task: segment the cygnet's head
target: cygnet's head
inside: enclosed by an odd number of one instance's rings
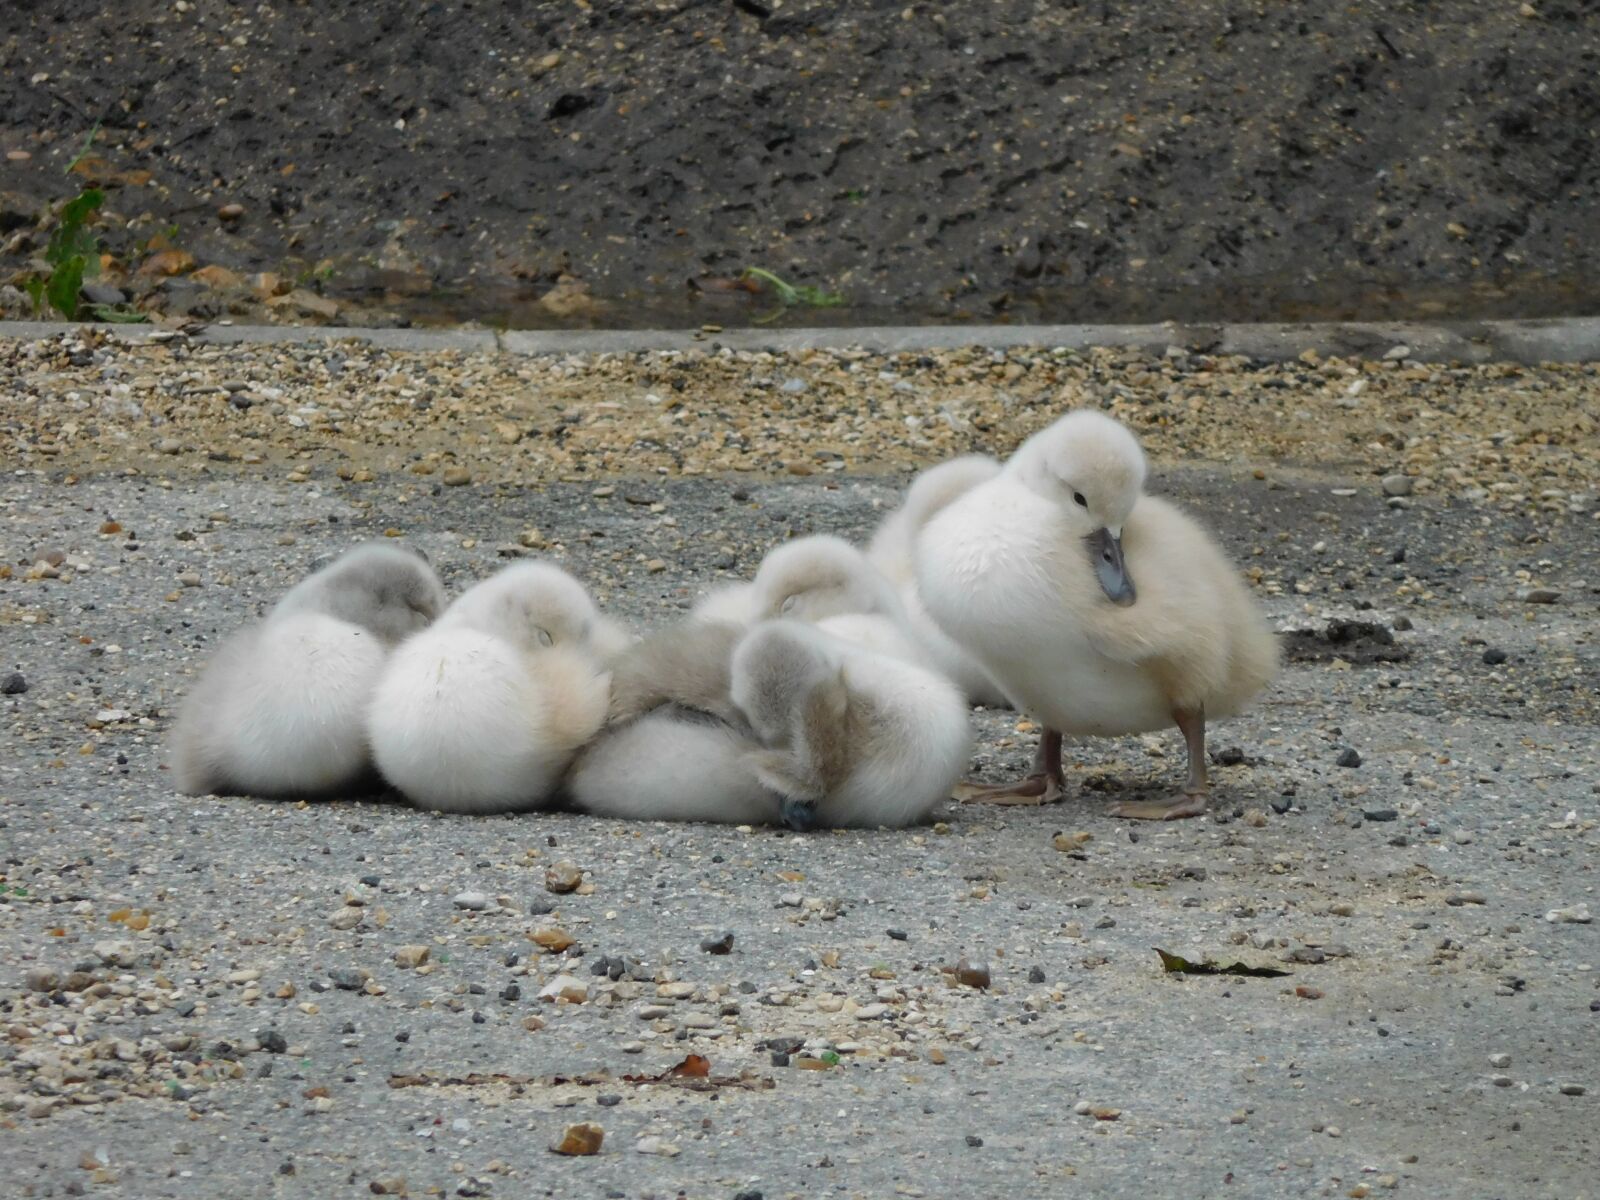
[[[812,622],[843,613],[875,613],[891,615],[897,605],[892,587],[860,551],[838,537],[814,536],[791,541],[767,553],[752,583],[754,619],[789,617]]]
[[[1123,424],[1095,411],[1081,410],[1069,413],[1027,440],[1006,465],[1026,487],[1057,504],[1070,528],[1082,537],[1106,597],[1120,605],[1130,605],[1137,599],[1133,582],[1126,573],[1121,544],[1123,526],[1142,492],[1146,474],[1145,456],[1133,435]]]
[[[451,625],[460,625],[498,636],[529,652],[558,645],[592,650],[591,641],[602,629],[603,618],[584,587],[568,573],[548,563],[527,562],[507,567],[463,593],[451,606],[444,620]]]
[[[757,738],[767,746],[787,746],[801,705],[816,688],[838,674],[838,665],[829,653],[824,636],[794,621],[766,621],[754,627],[735,647],[731,665],[731,699],[746,718]]]
[[[446,599],[442,586],[420,551],[394,542],[365,542],[342,555],[286,595],[279,606],[279,611],[319,611],[367,629],[387,644],[394,645],[431,623],[445,609]]]

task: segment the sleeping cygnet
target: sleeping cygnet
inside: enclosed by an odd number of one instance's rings
[[[816,628],[792,621],[769,621],[756,626],[740,643],[733,654],[731,694],[763,748],[753,756],[761,783],[782,797],[781,816],[791,828],[905,826],[924,819],[949,795],[969,757],[973,742],[965,700],[948,679],[914,664],[853,645]]]
[[[417,806],[451,813],[492,813],[538,808],[550,800],[574,753],[598,731],[605,717],[609,685],[603,659],[618,637],[582,586],[567,573],[547,563],[522,563],[505,569],[461,594],[434,626],[399,649],[384,672],[373,697],[368,722],[374,760],[385,778]]]
[[[780,798],[759,781],[752,755],[761,749],[729,695],[732,650],[745,632],[743,625],[720,621],[693,620],[648,637],[621,656],[613,669],[608,727],[581,751],[567,776],[566,793],[578,808],[593,815],[629,819],[773,824],[779,817]]]
[[[766,619],[785,618],[810,622],[843,639],[875,651],[917,663],[927,656],[914,635],[894,588],[856,547],[835,536],[819,535],[797,539],[774,548],[765,556],[752,582],[719,588],[704,598],[690,615],[695,619],[732,621],[749,626]]]
[[[371,773],[364,726],[367,706],[387,656],[399,641],[428,625],[445,607],[444,591],[426,561],[408,549],[386,542],[359,545],[288,591],[263,621],[236,632],[219,648],[183,704],[173,735],[173,769],[178,789],[185,794],[250,794],[271,797],[331,796],[363,786]]]

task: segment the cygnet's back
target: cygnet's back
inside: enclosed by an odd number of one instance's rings
[[[462,594],[432,629],[401,647],[385,671],[373,699],[367,724],[375,761],[385,777],[413,803],[440,811],[481,813],[533,808],[549,802],[572,755],[597,732],[605,716],[609,683],[594,636],[606,628],[587,592],[570,575],[548,564],[526,563],[510,567]]]
[[[443,590],[422,558],[393,546],[369,543],[349,552],[287,592],[265,620],[239,631],[224,642],[187,696],[173,733],[173,769],[178,789],[187,794],[225,793],[291,797],[332,795],[364,784],[370,764],[363,728],[366,706],[391,645],[427,625],[443,606]]]
[[[875,532],[868,546],[867,557],[880,572],[898,587],[914,581],[914,545],[917,535],[930,519],[955,499],[998,474],[1001,468],[999,462],[986,455],[974,454],[955,458],[920,472],[907,490],[900,506],[886,517]]]

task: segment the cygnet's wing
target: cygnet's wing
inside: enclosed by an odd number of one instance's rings
[[[916,536],[931,519],[957,498],[999,473],[1001,465],[990,456],[974,454],[959,457],[922,471],[910,485],[899,507],[885,518],[873,535],[865,554],[876,568],[897,585],[910,581],[913,576],[913,553]]]
[[[743,725],[743,719],[730,700],[730,665],[733,649],[744,632],[743,626],[730,622],[693,620],[653,634],[626,650],[613,666],[609,723],[617,724],[669,703],[715,715],[732,724]]]

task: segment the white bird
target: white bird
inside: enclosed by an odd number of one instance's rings
[[[782,798],[782,817],[792,828],[904,826],[921,820],[949,796],[970,754],[972,739],[965,700],[946,678],[914,664],[853,645],[805,623],[779,620],[760,623],[740,642],[733,655],[731,694],[764,749],[753,756],[759,780]]]
[[[579,582],[554,565],[531,562],[511,566],[464,592],[428,631],[403,645],[392,657],[372,698],[367,724],[375,762],[386,779],[417,806],[453,813],[492,813],[536,808],[550,801],[572,756],[601,729],[610,689],[604,662],[621,637]]]
[[[787,618],[813,623],[839,637],[872,650],[921,663],[928,655],[916,637],[894,588],[861,551],[839,537],[818,534],[788,542],[768,552],[750,583],[727,585],[708,594],[691,613],[691,620],[710,621],[723,620],[749,626],[766,619]]]
[[[361,787],[371,772],[364,727],[366,708],[384,662],[394,645],[427,625],[446,605],[443,590],[424,558],[393,543],[368,543],[352,549],[287,592],[264,620],[237,632],[222,644],[187,697],[173,732],[173,767],[178,789],[187,794],[250,794],[274,797],[329,796]]]
[[[761,749],[731,698],[731,656],[745,628],[733,622],[695,620],[657,633],[626,651],[614,665],[608,726],[580,752],[567,777],[566,792],[577,808],[593,815],[630,819],[742,823],[776,823],[781,799],[758,780],[753,755]]]
[[[932,666],[954,681],[971,703],[1006,708],[1010,703],[1004,692],[979,662],[945,633],[927,612],[916,583],[914,555],[916,538],[931,519],[959,497],[997,476],[1002,466],[990,456],[974,454],[953,459],[921,472],[908,488],[901,505],[882,521],[868,545],[867,558],[897,590],[910,632],[922,646]]]
[[[916,546],[916,581],[929,613],[998,680],[1008,695],[1046,727],[1032,776],[1014,788],[993,789],[985,799],[1051,801],[1061,796],[1060,736],[1113,736],[1178,726],[1187,743],[1188,773],[1181,797],[1172,804],[1120,804],[1112,814],[1150,820],[1203,814],[1208,794],[1204,743],[1205,721],[1237,713],[1271,681],[1277,666],[1276,641],[1227,558],[1198,524],[1167,502],[1141,494],[1147,470],[1143,453],[1126,427],[1092,410],[1070,413],[1025,442],[997,476],[953,501],[923,529]]]

